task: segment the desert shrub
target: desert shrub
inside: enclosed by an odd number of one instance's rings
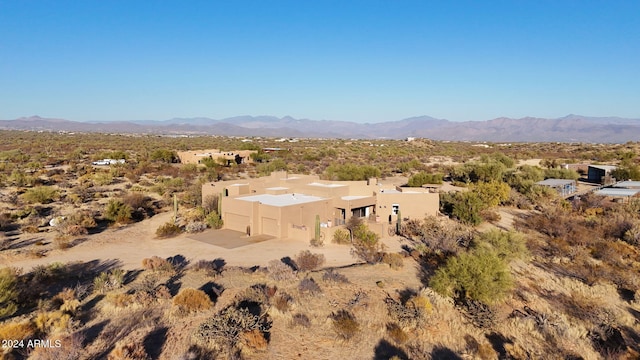
[[[125,205],[129,206],[131,209],[136,210],[140,209],[145,210],[150,207],[150,198],[142,193],[138,192],[130,192],[123,196],[121,202]]]
[[[173,301],[173,305],[178,308],[178,310],[182,312],[187,313],[210,309],[213,305],[213,303],[209,297],[204,291],[191,288],[184,288],[174,297]]]
[[[224,265],[224,261],[223,263],[220,258],[219,260],[215,260],[211,261],[207,260],[200,260],[192,265],[192,270],[205,272],[207,275],[212,276],[220,274]]]
[[[291,323],[293,327],[300,326],[305,328],[309,328],[311,326],[311,322],[308,316],[304,314],[300,313],[297,313],[293,315]]]
[[[71,317],[71,315],[59,310],[56,311],[42,312],[37,315],[34,321],[35,326],[41,333],[46,334],[50,334],[58,332],[62,332],[69,329],[73,324]]]
[[[617,358],[627,351],[627,345],[620,329],[607,324],[600,324],[589,332],[589,336],[596,350],[602,355],[607,358]]]
[[[331,314],[330,316],[334,330],[339,338],[343,340],[349,340],[359,333],[360,329],[360,325],[356,318],[352,313],[344,309],[338,311]]]
[[[338,244],[343,245],[347,245],[351,244],[351,241],[349,231],[344,229],[336,229],[334,233],[332,238],[332,242]]]
[[[316,295],[321,293],[322,291],[320,287],[315,281],[313,278],[306,278],[302,280],[301,280],[298,286],[298,291],[302,294]]]
[[[382,262],[389,265],[393,270],[398,270],[404,266],[404,258],[401,254],[397,253],[384,253],[382,258]]]
[[[397,324],[395,323],[390,323],[386,325],[387,334],[395,343],[400,345],[406,343],[409,338],[408,334]]]
[[[16,269],[6,267],[1,269],[0,270],[0,319],[13,315],[18,310],[19,299],[20,293],[18,287],[18,273]]]
[[[312,253],[308,250],[302,250],[295,258],[295,264],[299,271],[309,271],[314,270],[320,267],[324,264],[326,260],[324,254],[316,254]]]
[[[330,270],[326,270],[323,274],[323,281],[327,282],[344,283],[349,283],[348,279],[345,275],[338,272],[333,269],[328,269]]]
[[[459,305],[462,309],[463,315],[474,325],[479,328],[484,329],[490,328],[492,326],[496,323],[497,319],[495,311],[488,305],[480,301],[475,300],[471,299],[463,299]]]
[[[493,229],[480,234],[474,242],[474,246],[478,247],[487,246],[494,250],[499,257],[508,261],[519,258],[520,259],[525,259],[528,255],[528,250],[526,245],[526,241],[523,234],[513,231],[502,231],[498,229]]]
[[[147,270],[166,272],[170,272],[174,271],[174,266],[169,260],[161,258],[157,256],[152,257],[143,259],[142,264],[143,268]]]
[[[421,172],[411,176],[408,180],[408,186],[413,187],[420,187],[425,184],[442,184],[443,176],[442,174],[432,174],[424,172]]]
[[[27,320],[28,321],[14,322],[8,322],[0,324],[0,339],[5,340],[13,340],[28,339],[35,335],[36,330],[35,326],[31,321]],[[0,355],[2,355],[1,351]]]
[[[60,236],[56,236],[53,241],[54,247],[59,250],[65,250],[71,248],[72,244],[70,239],[69,236],[62,235]]]
[[[296,275],[292,268],[279,260],[271,260],[268,264],[267,268],[268,272],[268,276],[272,279],[278,281],[287,281],[295,279]]]
[[[511,276],[506,262],[494,251],[483,249],[477,249],[476,251],[468,252],[449,258],[444,266],[438,269],[430,280],[430,287],[442,295],[449,296],[457,295],[487,303],[494,303],[505,296],[512,286]]]
[[[463,249],[468,247],[473,237],[473,232],[471,227],[452,220],[442,221],[433,216],[428,216],[420,223],[412,225],[413,221],[407,222],[407,226],[403,226],[403,235],[413,238],[417,238],[419,242],[416,246],[416,250],[424,253],[431,251],[437,254],[446,254],[444,255],[456,254]],[[424,249],[417,245],[424,245]]]
[[[125,271],[121,269],[114,269],[108,272],[102,272],[93,280],[94,291],[100,293],[104,293],[121,287],[124,283],[124,279]]]
[[[185,227],[185,231],[188,233],[196,233],[201,232],[207,229],[207,225],[203,222],[199,221],[193,221],[188,223]]]
[[[258,315],[252,314],[247,308],[237,308],[233,306],[228,306],[223,309],[217,314],[201,324],[199,326],[194,336],[197,341],[229,353],[233,352],[243,333],[258,330],[264,334],[269,332],[271,327],[271,323],[265,315]]]
[[[247,347],[251,349],[260,350],[267,350],[268,342],[263,332],[257,329],[252,330],[243,332],[240,337],[239,342],[244,346],[242,347]]]
[[[293,297],[287,293],[285,292],[281,292],[279,293],[273,297],[272,303],[275,308],[279,311],[283,313],[289,311],[294,301]]]
[[[179,235],[182,231],[181,227],[172,222],[167,222],[156,229],[156,236],[159,238],[166,238],[173,237]]]
[[[223,227],[223,221],[220,215],[215,211],[213,211],[207,215],[205,219],[206,222],[209,227],[213,229],[219,229]]]
[[[326,168],[325,173],[327,178],[332,180],[349,181],[366,180],[370,178],[376,178],[380,177],[381,173],[380,169],[374,166],[370,165],[342,164],[333,164]]]
[[[27,190],[21,196],[24,201],[31,204],[36,203],[46,204],[51,202],[58,198],[59,195],[57,190],[52,187],[48,186],[37,186]]]
[[[135,299],[134,295],[125,293],[109,293],[105,300],[113,306],[119,308],[124,308],[134,303],[136,299]]]
[[[143,343],[138,341],[128,341],[124,340],[119,342],[112,351],[108,354],[107,360],[149,360],[150,358],[146,351]]]
[[[465,224],[474,225],[480,224],[483,220],[479,213],[486,207],[479,195],[474,192],[468,191],[470,192],[458,193],[454,198],[455,200],[451,214]]]
[[[365,224],[359,224],[353,231],[353,247],[351,250],[351,254],[355,257],[370,264],[374,264],[380,262],[382,259],[382,255],[384,251],[384,244],[381,243],[379,235],[374,232],[369,230]]]
[[[107,204],[104,213],[104,217],[108,220],[114,222],[123,223],[127,223],[131,221],[132,217],[133,210],[130,206],[125,204],[119,200],[111,199]]]
[[[385,300],[389,316],[397,322],[406,327],[418,327],[423,325],[427,315],[431,313],[432,309],[431,303],[426,297],[419,295],[415,295],[404,303],[395,300],[388,296]]]
[[[498,205],[508,200],[510,193],[510,189],[509,185],[501,181],[494,181],[490,182],[480,182],[472,186],[471,191],[477,194],[480,199],[485,206],[490,208]]]

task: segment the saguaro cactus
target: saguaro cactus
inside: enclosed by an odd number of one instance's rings
[[[320,220],[320,216],[318,215],[316,215],[315,222],[315,239],[317,243],[320,239],[321,233]]]
[[[398,210],[397,215],[396,230],[396,234],[399,234],[400,232],[402,219],[401,212],[402,211]]]

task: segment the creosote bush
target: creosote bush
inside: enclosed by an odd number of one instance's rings
[[[156,236],[159,238],[166,238],[173,237],[179,235],[182,231],[181,227],[177,225],[172,222],[168,222],[164,224],[157,228],[156,232]]]
[[[308,250],[302,250],[295,258],[295,263],[299,271],[309,271],[314,270],[320,267],[324,264],[326,260],[324,254],[316,254],[312,253]]]
[[[191,288],[185,288],[180,291],[173,299],[173,305],[178,308],[181,312],[187,313],[205,310],[210,309],[213,305],[213,303],[209,297],[204,291]]]
[[[359,333],[360,329],[360,325],[354,314],[344,309],[338,311],[331,314],[330,316],[334,330],[339,338],[343,340],[349,340]]]
[[[52,187],[48,186],[37,186],[27,190],[21,197],[25,202],[33,204],[34,203],[38,203],[45,204],[50,203],[57,199],[59,195],[57,190]]]
[[[359,223],[353,230],[353,247],[351,251],[352,256],[356,257],[370,264],[379,263],[382,259],[385,247],[380,240],[379,235],[369,229],[364,223]]]
[[[13,315],[17,311],[19,302],[18,279],[18,274],[16,270],[12,268],[2,268],[0,271],[0,319],[4,318],[4,317]]]
[[[125,204],[119,200],[112,199],[108,202],[104,212],[104,217],[109,220],[113,222],[121,223],[125,224],[131,222],[133,210],[130,206]]]
[[[313,278],[305,278],[299,283],[298,288],[299,292],[303,294],[316,295],[321,293],[322,291],[318,284],[317,284]]]
[[[327,282],[344,283],[349,283],[348,279],[345,275],[338,272],[333,269],[328,269],[330,270],[326,270],[323,274],[323,281]]]
[[[170,272],[174,271],[174,267],[169,260],[161,258],[157,256],[152,257],[143,259],[142,264],[143,268],[147,270],[160,271]]]
[[[393,270],[398,270],[404,266],[404,258],[401,254],[397,253],[384,253],[382,258],[382,262],[389,265]]]
[[[220,350],[228,354],[233,353],[236,347],[244,333],[256,330],[264,334],[268,332],[271,327],[271,323],[266,316],[253,314],[246,308],[238,308],[234,306],[228,306],[223,309],[217,314],[206,321],[199,326],[195,334],[196,341]]]
[[[293,269],[289,266],[279,260],[271,260],[268,264],[267,268],[268,272],[268,276],[272,279],[278,281],[287,281],[291,280],[296,279],[296,275]]]
[[[338,228],[340,229],[336,229],[334,233],[332,238],[332,242],[337,244],[344,245],[350,245],[351,243],[350,235],[348,230],[342,229]]]

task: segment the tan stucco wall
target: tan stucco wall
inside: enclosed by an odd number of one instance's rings
[[[210,157],[215,160],[220,159],[230,160],[234,160],[236,155],[238,155],[243,158],[243,162],[248,163],[253,161],[250,156],[253,153],[258,153],[254,150],[243,150],[221,151],[218,149],[206,149],[204,150],[200,150],[180,151],[176,153],[181,163],[186,164],[199,164],[201,159],[206,157]]]
[[[372,229],[381,231],[381,235],[386,234],[385,226],[391,213],[393,204],[398,204],[403,217],[423,219],[426,215],[437,215],[439,208],[439,195],[423,189],[410,189],[390,187],[386,188],[374,181],[352,181],[348,182],[324,181],[313,175],[292,175],[285,172],[274,172],[270,176],[259,178],[216,182],[204,184],[202,190],[203,199],[212,195],[220,195],[222,200],[222,217],[225,222],[224,228],[245,232],[248,224],[251,228],[252,235],[262,234],[266,231],[270,234],[283,238],[292,238],[308,241],[315,235],[315,219],[318,214],[322,223],[330,221],[334,227],[341,216],[340,209],[345,209],[345,220],[349,219],[353,208],[369,207],[369,214],[376,214],[381,225]],[[239,199],[244,196],[266,193],[277,194],[301,194],[321,197],[323,200],[285,206],[272,206]],[[311,185],[309,183],[334,184],[346,185],[334,187]],[[343,196],[366,196],[365,198],[346,200],[342,199]],[[274,219],[278,230],[273,229],[274,222],[266,219]],[[281,188],[276,190],[266,190],[270,188]],[[397,218],[392,216],[393,222]]]

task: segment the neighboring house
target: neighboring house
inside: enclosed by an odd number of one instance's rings
[[[258,152],[255,150],[238,150],[223,152],[218,149],[210,149],[206,150],[181,151],[176,153],[182,164],[201,164],[201,161],[205,158],[209,158],[216,161],[225,162],[225,165],[230,165],[233,163],[239,164],[252,162],[251,154]]]
[[[422,188],[403,188],[379,184],[375,178],[365,181],[323,181],[313,175],[295,175],[284,172],[274,172],[270,176],[252,179],[213,182],[204,184],[202,190],[203,200],[212,195],[221,196],[221,214],[225,228],[257,235],[262,234],[282,238],[290,238],[308,241],[315,235],[316,217],[320,219],[322,229],[344,224],[352,216],[371,220],[372,229],[380,234],[384,233],[385,225],[396,222],[399,214],[404,218],[422,218],[428,215],[437,215],[439,208],[439,194]]]
[[[542,181],[536,182],[537,185],[548,187],[555,189],[562,197],[567,196],[576,192],[576,181],[567,179],[546,179]]]
[[[606,165],[588,165],[587,176],[588,181],[595,183],[600,183],[598,184],[606,185],[612,182],[611,177],[611,172],[617,168],[616,166]]]

